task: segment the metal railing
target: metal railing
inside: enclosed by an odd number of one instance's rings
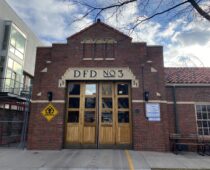
[[[0,92],[6,92],[14,94],[19,96],[28,98],[30,91],[30,86],[25,85],[25,84],[15,80],[16,79],[8,78],[0,78]]]
[[[15,79],[7,78],[0,78],[0,92],[10,93],[17,96],[17,100],[11,99],[10,101],[8,97],[6,94],[7,100],[0,100],[0,147],[5,146],[9,146],[7,147],[13,146],[13,145],[21,148],[25,148],[26,144],[27,138],[28,120],[31,94],[31,87],[24,85],[24,84],[14,80]],[[19,100],[19,97],[21,97],[21,100]],[[8,106],[10,107],[5,107]]]

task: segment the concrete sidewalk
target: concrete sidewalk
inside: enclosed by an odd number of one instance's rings
[[[113,169],[130,170],[139,169],[139,170],[162,169],[210,169],[210,156],[200,156],[195,153],[183,153],[179,155],[175,155],[172,153],[148,152],[117,150],[72,150],[50,151],[35,151],[12,149],[0,149],[0,170],[64,170],[73,169],[71,170],[88,169],[94,170],[98,169],[109,170]]]

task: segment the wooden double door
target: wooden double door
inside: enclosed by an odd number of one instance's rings
[[[121,148],[125,147],[126,148],[131,146],[132,140],[131,136],[132,130],[131,117],[130,86],[130,82],[107,82],[68,82],[68,100],[67,107],[66,124],[65,147],[70,148],[78,147],[83,148]]]

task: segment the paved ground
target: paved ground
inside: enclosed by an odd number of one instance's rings
[[[138,169],[141,170],[148,170],[156,168],[165,169],[210,169],[210,156],[200,156],[195,153],[183,153],[178,155],[174,155],[173,153],[147,152],[132,151],[120,150],[72,150],[50,151],[34,151],[11,149],[0,149],[0,170],[69,170],[80,170],[87,169],[94,170],[98,169],[109,170],[113,169],[130,170]]]

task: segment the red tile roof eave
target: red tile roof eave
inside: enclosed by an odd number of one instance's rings
[[[206,84],[206,85],[210,84],[210,68],[206,68],[202,67],[199,68],[195,67],[196,68],[165,68],[165,82],[168,84],[185,84],[194,85],[199,84],[197,85]]]

